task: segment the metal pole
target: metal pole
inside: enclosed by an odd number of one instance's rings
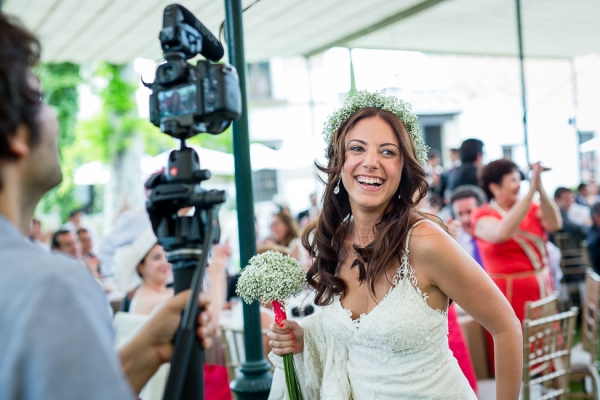
[[[307,70],[308,98],[308,102],[310,114],[310,126],[312,136],[316,135],[315,124],[315,104],[312,86],[313,82],[312,81],[312,64],[310,58],[305,56],[305,61]]]
[[[253,195],[251,169],[249,131],[246,86],[246,67],[244,51],[244,44],[242,12],[242,0],[225,0],[226,22],[226,33],[230,63],[235,66],[238,72],[241,90],[242,102],[242,114],[240,120],[233,122],[233,149],[234,155],[237,213],[240,250],[240,265],[244,267],[252,256],[256,255],[256,243],[254,223]],[[245,360],[241,367],[242,376],[231,383],[231,387],[239,400],[262,399],[267,399],[271,387],[272,375],[269,371],[271,366],[263,357],[263,352],[259,304],[255,302],[249,305],[243,304]]]
[[[577,72],[574,58],[572,58],[570,63],[571,71],[571,78],[572,90],[574,113],[573,118],[569,122],[573,127],[575,133],[577,146],[577,154],[578,158],[579,172],[580,182],[583,182],[582,154],[582,153],[579,147],[581,144],[581,136],[579,133],[577,126],[578,95],[577,86]]]
[[[529,155],[528,131],[527,120],[527,110],[526,89],[525,76],[524,65],[523,42],[522,28],[521,13],[521,7],[520,0],[516,0],[517,27],[518,31],[519,58],[520,62],[521,89],[522,91],[523,120],[524,141],[526,161],[528,166],[531,165]]]

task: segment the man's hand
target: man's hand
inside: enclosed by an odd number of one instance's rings
[[[143,335],[149,346],[154,348],[161,362],[161,364],[170,360],[173,350],[173,342],[174,336],[181,323],[181,319],[190,291],[187,290],[178,294],[158,308],[153,312],[150,318],[143,326],[140,330],[139,335]],[[212,323],[209,311],[202,311],[198,318],[199,326],[197,332],[198,337],[202,340],[203,347],[208,348],[212,343],[210,337],[216,333],[216,326]],[[199,304],[201,310],[205,310],[209,303],[208,296],[203,293],[200,298]]]
[[[450,217],[446,220],[446,224],[448,228],[449,233],[456,241],[457,237],[457,234],[458,230],[461,226],[460,221],[456,220],[454,220]]]
[[[162,364],[169,361],[173,352],[173,338],[180,325],[181,319],[190,291],[188,290],[178,294],[164,303],[152,313],[149,320],[144,324],[138,333],[128,344],[123,347],[119,353],[124,370],[137,394]],[[208,348],[211,344],[210,336],[216,334],[216,326],[211,320],[210,312],[202,311],[198,318],[199,327],[197,332],[198,336],[202,341],[203,347]],[[199,300],[200,309],[205,311],[209,302],[206,295],[202,294]]]

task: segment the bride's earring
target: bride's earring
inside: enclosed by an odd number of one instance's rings
[[[398,194],[398,199],[401,199],[401,194]]]
[[[341,176],[340,177],[335,188],[334,189],[334,194],[338,194],[340,190],[340,186]]]

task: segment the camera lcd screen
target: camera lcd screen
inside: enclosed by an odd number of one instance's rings
[[[197,86],[194,84],[168,90],[165,90],[158,93],[159,118],[161,119],[165,117],[193,114],[197,112]]]

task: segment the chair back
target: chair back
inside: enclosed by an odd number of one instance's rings
[[[523,320],[524,333],[523,340],[524,349],[523,390],[523,400],[546,399],[555,399],[566,400],[568,396],[568,387],[570,368],[570,355],[578,311],[576,307],[572,307],[569,311],[533,320]],[[535,397],[532,393],[534,388],[541,388],[540,395]]]
[[[237,328],[221,326],[222,347],[229,378],[230,382],[239,375],[238,368],[244,363],[245,359],[244,334],[244,328]],[[268,330],[262,329],[261,332],[263,336],[267,335]]]
[[[535,320],[546,317],[554,315],[558,312],[559,308],[558,307],[559,296],[557,292],[555,292],[550,295],[539,300],[532,302],[526,302],[525,307],[525,320]]]
[[[225,361],[225,365],[227,369],[230,383],[236,377],[236,369],[241,366],[245,359],[244,336],[244,332],[243,328],[234,328],[221,326],[221,331],[222,345]]]
[[[587,351],[595,360],[596,351],[597,335],[598,310],[600,298],[600,276],[589,268],[586,273],[585,287],[585,291],[582,320],[582,343],[583,349]]]
[[[582,275],[587,271],[585,270],[591,266],[585,241],[577,240],[572,234],[564,232],[553,233],[553,238],[556,245],[561,251],[561,268],[565,278],[569,275]]]

